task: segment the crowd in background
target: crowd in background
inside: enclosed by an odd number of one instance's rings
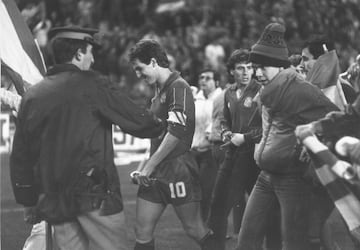
[[[326,97],[322,99],[321,114],[314,114],[300,122],[280,115],[291,113],[297,114],[305,110],[318,111],[319,99],[323,94],[316,86],[323,90],[329,82],[341,85],[347,102],[352,103],[359,93],[360,85],[360,33],[360,0],[308,0],[300,1],[270,0],[266,1],[254,0],[191,1],[139,0],[55,0],[16,0],[21,12],[37,40],[44,56],[45,62],[49,68],[53,65],[47,32],[54,27],[70,25],[100,29],[98,38],[103,46],[93,51],[96,59],[93,68],[106,75],[123,89],[125,93],[140,104],[147,105],[154,91],[150,85],[137,78],[128,57],[130,50],[140,39],[149,38],[156,40],[165,48],[170,64],[169,68],[180,72],[182,77],[193,86],[199,85],[200,92],[195,88],[195,134],[191,150],[200,168],[200,182],[203,195],[202,205],[203,221],[207,216],[215,239],[226,240],[227,216],[232,208],[235,215],[238,208],[238,217],[234,218],[234,235],[239,234],[239,247],[263,242],[253,237],[250,225],[257,225],[259,232],[265,228],[262,224],[265,219],[245,211],[246,205],[251,212],[264,207],[260,202],[269,203],[264,199],[254,200],[262,195],[259,190],[251,191],[254,184],[261,187],[268,176],[288,180],[288,167],[272,172],[272,162],[260,164],[254,162],[255,139],[260,139],[262,133],[258,133],[249,141],[249,134],[260,131],[267,126],[268,131],[264,130],[260,144],[267,145],[271,150],[279,148],[273,141],[279,140],[290,145],[291,152],[268,153],[269,156],[292,156],[294,146],[283,139],[281,130],[282,126],[271,126],[270,122],[288,126],[289,136],[295,139],[294,126],[320,118],[327,112],[336,108]],[[256,118],[252,115],[257,112],[258,103],[253,100],[261,87],[254,81],[257,88],[246,87],[257,71],[256,80],[264,83],[273,79],[266,79],[265,67],[280,68],[288,66],[288,57],[291,64],[302,77],[297,77],[291,93],[279,107],[285,109],[285,113],[278,112],[276,119],[270,118],[272,103],[278,93],[262,92],[262,114]],[[302,182],[294,189],[307,190],[299,196],[310,198],[302,203],[304,211],[312,213],[320,222],[311,226],[309,236],[305,228],[297,228],[293,222],[283,228],[282,240],[286,243],[288,237],[301,231],[303,235],[318,240],[317,230],[327,218],[318,216],[317,208],[305,208],[311,199],[318,199],[317,186],[310,192],[308,183],[303,182],[303,170],[296,172]],[[238,195],[235,191],[242,190],[241,201],[229,199],[229,206],[216,205],[227,204],[228,179],[231,173],[235,183],[243,185],[251,177],[231,172],[236,164],[247,160],[252,169],[258,164],[262,171],[257,181],[249,185],[248,194],[244,187],[232,186],[234,197]],[[220,122],[221,133],[212,141],[206,128],[215,128],[213,107],[220,107],[219,103],[223,103],[225,122]],[[289,221],[288,218],[308,218],[295,215],[295,203],[279,197],[281,221]],[[320,41],[320,50],[311,50],[309,42],[305,47],[303,42],[315,34],[324,34],[335,43],[335,48],[326,41]],[[240,61],[231,66],[231,59],[239,48],[249,49],[254,45],[251,52],[259,56]],[[240,124],[232,124],[226,131],[224,124],[242,117],[239,121],[247,120],[245,115],[252,121],[259,120],[254,131],[248,127],[250,120]],[[211,166],[214,152],[223,150],[224,146],[229,147],[217,166]],[[279,53],[277,45],[282,44],[284,31],[282,24],[286,27],[285,40],[288,45],[283,48],[280,63],[278,57]],[[267,57],[258,46],[260,40],[271,56],[270,64],[262,64]],[[295,72],[284,70],[285,87]],[[294,159],[303,167],[310,163],[295,154]],[[354,89],[342,82],[342,78],[356,83]],[[352,100],[348,100],[346,86],[354,92]],[[344,209],[338,209],[344,219],[351,204]],[[343,233],[348,233],[345,226],[342,230],[338,221],[330,216]],[[224,91],[221,89],[230,82],[236,84]],[[336,243],[335,236],[328,236],[329,243]],[[286,105],[290,102],[296,106],[286,111]],[[274,137],[271,145],[266,143],[269,135]],[[305,78],[314,85],[303,85]],[[262,33],[263,27],[271,22],[265,29],[271,33]],[[292,199],[297,195],[287,188]],[[194,143],[197,138],[199,142],[207,141],[204,145]],[[280,43],[276,36],[275,32],[281,33]],[[338,70],[337,52],[342,74]],[[243,104],[245,112],[239,107],[240,99]],[[249,106],[256,112],[247,113]],[[352,106],[347,106],[346,112],[352,111]],[[306,133],[303,138],[314,137]],[[293,165],[292,161],[281,164]],[[175,5],[164,5],[172,1]],[[213,172],[211,180],[209,166]],[[226,242],[221,242],[223,250]],[[255,224],[253,219],[260,219]],[[345,103],[340,107],[345,109]],[[341,198],[332,200],[338,202]],[[298,222],[308,222],[302,219]],[[319,208],[324,215],[324,210]]]
[[[141,38],[155,38],[165,47],[172,63],[171,67],[181,72],[182,76],[192,85],[197,85],[197,75],[200,70],[207,67],[213,68],[221,73],[221,83],[225,85],[228,81],[225,63],[231,52],[237,48],[250,48],[259,36],[263,28],[270,20],[282,23],[288,28],[285,36],[289,49],[290,54],[299,54],[302,42],[313,34],[318,33],[326,34],[335,41],[341,68],[343,72],[353,63],[360,48],[360,11],[359,0],[306,0],[302,1],[284,0],[269,0],[265,1],[255,0],[213,0],[209,1],[199,0],[194,1],[132,0],[35,0],[29,1],[17,0],[18,5],[42,48],[47,66],[52,66],[47,47],[47,30],[51,27],[67,25],[76,25],[101,29],[103,46],[96,54],[97,61],[94,68],[107,75],[127,91],[133,98],[141,100],[151,95],[151,90],[138,80],[131,69],[127,57],[129,49]],[[183,2],[178,8],[158,9],[165,2]]]

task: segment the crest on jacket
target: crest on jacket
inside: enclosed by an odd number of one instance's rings
[[[248,108],[250,108],[252,105],[252,101],[254,100],[250,97],[246,97],[244,101],[244,106]]]
[[[162,93],[160,96],[160,103],[163,104],[166,102],[166,93]]]

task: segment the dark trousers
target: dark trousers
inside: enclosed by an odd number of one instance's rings
[[[224,249],[225,245],[227,226],[227,218],[231,210],[235,206],[241,207],[243,211],[245,208],[245,192],[250,193],[256,180],[259,170],[253,158],[253,149],[241,148],[231,146],[226,153],[225,159],[218,171],[213,192],[210,213],[208,219],[208,225],[214,232],[218,245],[213,247],[216,249]],[[238,217],[239,222],[241,221],[243,212],[240,209],[240,215]]]
[[[192,151],[192,152],[199,167],[200,183],[202,195],[202,199],[200,203],[203,220],[205,221],[208,216],[210,205],[211,197],[218,168],[214,160],[211,149],[203,152]]]
[[[327,220],[322,230],[322,236],[321,234],[322,243],[326,250],[353,250],[360,249],[360,242],[356,242],[356,240],[352,238],[348,228],[339,211],[335,208]]]
[[[217,167],[217,172],[219,168],[224,161],[225,157],[225,149],[220,147],[224,143],[220,141],[216,141],[218,142],[212,142],[212,149],[211,147],[212,155],[213,159]]]
[[[280,207],[282,245],[283,250],[299,250],[310,249],[307,233],[308,229],[308,219],[310,204],[310,187],[308,182],[306,182],[302,176],[283,176],[271,174],[262,170],[247,203],[238,240],[237,250],[258,250],[262,249],[262,244],[272,212],[276,206]]]

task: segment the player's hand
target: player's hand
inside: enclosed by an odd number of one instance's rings
[[[40,222],[41,221],[38,216],[36,212],[36,207],[24,207],[24,221],[28,224],[35,224]]]
[[[134,171],[130,173],[130,177],[133,184],[138,184],[138,179],[137,179],[140,174],[140,172],[138,171]]]
[[[245,141],[244,135],[239,133],[233,133],[231,137],[231,140],[230,140],[232,144],[236,145],[234,146],[239,146],[243,144]]]
[[[139,171],[134,171],[130,173],[130,176],[133,183],[139,185],[150,186],[151,182],[155,180],[156,179],[151,178]]]
[[[152,179],[145,175],[144,175],[141,174],[137,176],[137,179],[138,185],[142,185],[146,187],[150,186],[152,181]]]

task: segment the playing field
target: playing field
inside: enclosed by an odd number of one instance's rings
[[[6,250],[20,250],[22,247],[26,238],[29,234],[31,227],[23,222],[23,218],[21,206],[15,204],[10,182],[9,176],[8,155],[1,155],[1,249]],[[169,206],[163,215],[155,231],[156,243],[156,250],[193,250],[200,249],[191,239],[186,236],[179,221],[176,217],[172,207]],[[129,237],[131,242],[134,242],[135,201],[137,186],[131,183],[129,179],[129,174],[136,166],[136,164],[129,164],[131,165],[119,166],[118,171],[121,182],[121,187],[125,205],[125,212],[127,217],[128,231]],[[228,245],[227,249],[232,249],[235,243],[235,239],[229,239],[227,243]]]

